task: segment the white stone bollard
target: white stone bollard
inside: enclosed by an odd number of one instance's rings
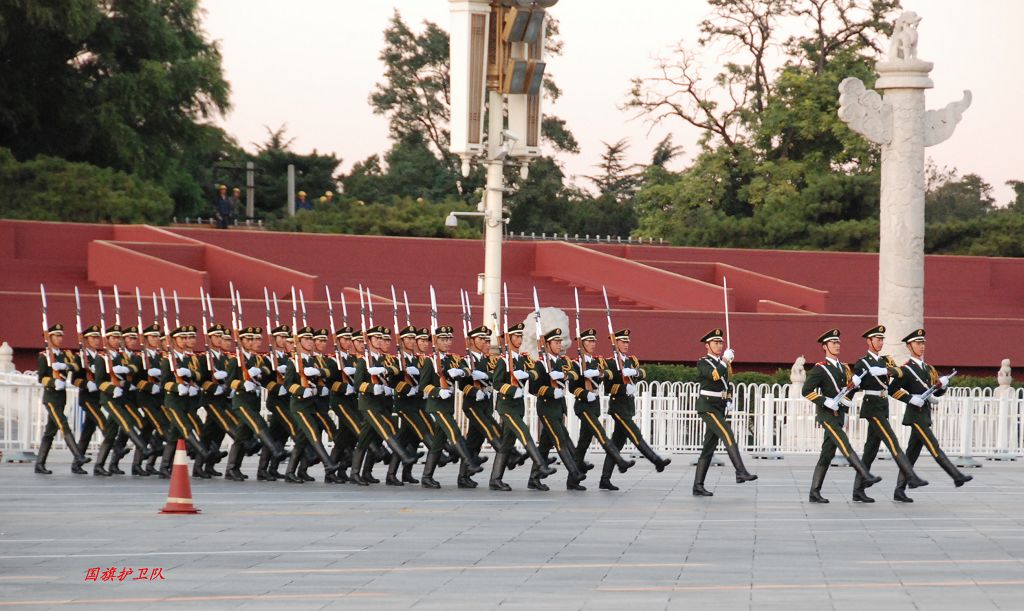
[[[13,349],[5,340],[0,347],[0,373],[11,373],[15,371],[13,360]]]

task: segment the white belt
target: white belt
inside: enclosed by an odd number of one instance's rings
[[[885,390],[863,390],[865,396],[875,396],[884,398],[888,398],[888,392]]]
[[[721,391],[713,391],[701,390],[699,394],[702,396],[706,397],[722,399],[726,399],[727,400],[731,398],[731,394],[729,392]]]

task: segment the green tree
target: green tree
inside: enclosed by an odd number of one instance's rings
[[[314,206],[318,205],[318,198],[328,191],[339,192],[337,173],[341,160],[332,154],[321,154],[315,151],[308,154],[301,154],[291,150],[292,140],[286,137],[286,125],[274,130],[267,128],[268,138],[266,142],[257,145],[257,152],[249,157],[259,171],[255,180],[257,216],[270,219],[286,216],[288,198],[287,167],[294,164],[296,175],[296,190],[306,191]]]
[[[983,216],[995,209],[995,201],[992,195],[992,187],[979,176],[971,173],[960,178],[956,170],[939,169],[931,165],[926,169],[927,187],[925,195],[925,217],[927,223],[937,223],[956,220],[966,220]]]

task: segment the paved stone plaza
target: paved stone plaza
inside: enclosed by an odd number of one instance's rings
[[[813,458],[799,456],[771,462],[749,461],[762,479],[742,486],[732,484],[731,469],[714,468],[707,480],[717,495],[709,500],[691,497],[689,457],[679,456],[663,475],[644,463],[616,479],[622,492],[596,491],[596,477],[588,478],[588,493],[526,491],[526,469],[516,469],[506,479],[516,490],[508,494],[454,488],[454,468],[441,469],[442,491],[403,487],[268,483],[192,480],[199,516],[158,516],[167,494],[168,481],[151,478],[71,476],[65,464],[50,460],[55,476],[36,476],[28,464],[0,465],[0,607],[30,608],[197,609],[401,609],[591,609],[943,609],[1024,609],[1024,470],[1021,463],[984,463],[971,483],[959,490],[928,459],[920,473],[933,484],[911,493],[918,501],[907,506],[888,501],[897,471],[890,460],[875,469],[886,480],[868,491],[880,501],[870,506],[849,503],[852,469],[833,468],[823,490],[831,505],[809,505],[806,500]],[[109,567],[134,571],[122,581],[102,579]],[[163,580],[137,579],[142,569],[162,569]],[[547,481],[564,486],[563,471]],[[87,580],[89,568],[100,569],[95,581]]]

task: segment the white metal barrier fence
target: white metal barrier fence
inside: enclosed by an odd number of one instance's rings
[[[1024,388],[959,388],[949,389],[933,410],[933,430],[948,454],[966,457],[1009,458],[1024,455]],[[744,450],[758,456],[792,453],[817,453],[823,437],[814,420],[814,405],[801,397],[791,398],[791,385],[740,384],[735,387],[734,408],[727,414],[736,439]],[[699,388],[695,383],[670,382],[643,382],[638,385],[636,423],[655,450],[671,453],[692,453],[700,450],[705,426],[695,411]],[[42,389],[33,373],[0,373],[0,449],[25,450],[37,447],[47,416],[42,404]],[[865,422],[856,417],[860,402],[859,394],[845,428],[854,447],[862,446],[866,430]],[[82,412],[77,406],[77,390],[70,388],[65,413],[77,435],[82,421]],[[906,445],[909,429],[900,425],[905,405],[890,399],[890,416],[902,444]],[[577,439],[581,423],[572,410],[573,397],[568,396],[567,429]],[[536,437],[538,429],[533,397],[527,396],[527,422]],[[602,397],[602,415],[599,421],[610,435],[614,423],[607,415],[607,397]],[[465,427],[466,422],[459,411],[459,421]],[[54,444],[63,447],[59,434]]]

